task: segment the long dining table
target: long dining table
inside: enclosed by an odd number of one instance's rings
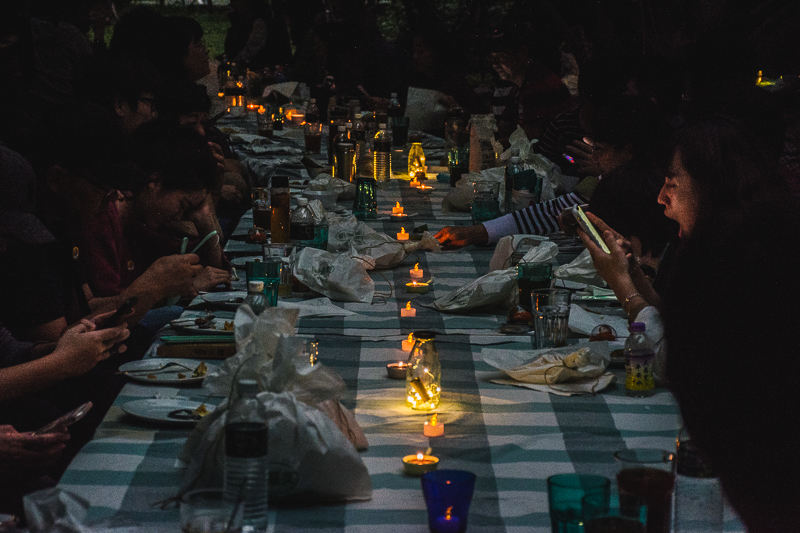
[[[618,381],[595,395],[563,396],[492,382],[505,376],[482,359],[486,350],[506,350],[523,358],[535,348],[531,334],[507,335],[497,331],[507,317],[494,312],[441,313],[424,305],[488,273],[493,247],[469,247],[457,251],[419,252],[392,269],[369,272],[379,292],[393,295],[370,303],[333,302],[353,314],[341,317],[299,318],[297,333],[312,335],[319,341],[319,361],[341,375],[348,387],[342,403],[353,411],[370,444],[361,455],[374,487],[371,501],[302,506],[272,506],[268,514],[271,532],[422,533],[429,530],[420,480],[403,474],[402,457],[431,448],[440,461],[440,468],[469,470],[478,476],[469,518],[469,532],[547,533],[551,528],[546,484],[548,476],[563,473],[593,473],[615,478],[614,452],[628,448],[657,448],[674,451],[681,420],[676,402],[665,388],[646,398],[630,398],[625,395],[623,368],[610,367]],[[223,400],[208,397],[200,386],[162,385],[132,381],[126,384],[92,439],[73,460],[58,486],[90,502],[88,521],[101,520],[139,526],[145,531],[177,531],[179,519],[177,507],[158,505],[177,494],[184,471],[177,458],[192,428],[144,422],[125,413],[121,406],[134,400],[180,398],[213,403]],[[437,412],[444,427],[444,437],[423,437],[423,424],[429,413],[413,411],[405,406],[405,381],[388,379],[385,364],[407,358],[400,345],[409,333],[422,329],[433,331],[442,366],[442,398]],[[387,218],[396,201],[418,215],[404,224],[407,232],[424,223],[432,234],[445,225],[470,225],[469,214],[442,212],[441,205],[450,184],[429,179],[435,188],[431,195],[420,195],[403,180],[379,191],[378,219],[368,222],[374,230],[392,234],[401,226]],[[436,280],[429,294],[408,294],[402,289],[415,263]],[[258,255],[260,248],[234,239],[227,245],[231,256]],[[272,156],[243,153],[241,158],[253,169],[263,168]],[[743,530],[733,513],[726,511],[726,532]],[[409,300],[417,311],[416,318],[401,317],[401,310]],[[256,127],[240,119],[227,124],[232,130]],[[245,214],[235,233],[244,234],[252,223]],[[185,313],[197,313],[198,300]],[[163,334],[176,334],[165,327]]]

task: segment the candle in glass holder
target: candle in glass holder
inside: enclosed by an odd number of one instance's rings
[[[438,422],[438,414],[431,415],[430,421],[425,421],[424,423],[423,430],[424,436],[431,437],[438,437],[443,436],[444,432],[444,425]]]
[[[409,240],[409,234],[405,232],[404,228],[402,226],[401,228],[401,232],[397,234],[397,240],[400,241],[405,241]]]
[[[415,341],[412,333],[411,335],[411,332],[408,336],[407,340],[403,340],[402,343],[402,351],[406,352],[410,352],[412,349]]]
[[[418,453],[419,454],[406,456],[403,458],[404,470],[404,474],[412,476],[420,476],[425,473],[434,470],[438,468],[439,459],[435,456]]]
[[[428,283],[418,282],[415,280],[409,283],[406,283],[406,291],[409,293],[426,294],[429,289]]]
[[[396,206],[392,208],[392,213],[395,214],[403,214],[404,210],[404,209],[400,204],[399,202],[396,202]]]
[[[409,270],[410,274],[411,279],[420,279],[422,278],[424,274],[424,270],[418,268],[418,264],[419,263],[415,264],[414,269]]]
[[[416,309],[411,307],[411,302],[409,301],[406,306],[405,308],[401,309],[401,317],[416,317]]]
[[[406,377],[408,365],[401,361],[396,362],[398,363],[393,363],[387,364],[387,373],[389,378],[394,379],[405,379]]]

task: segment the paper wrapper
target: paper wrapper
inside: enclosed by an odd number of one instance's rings
[[[441,251],[441,245],[435,238],[426,232],[419,241],[398,241],[393,237],[375,231],[362,221],[358,221],[354,216],[348,219],[331,222],[329,226],[329,247],[333,250],[347,250],[352,258],[360,259],[364,264],[367,270],[392,268],[404,260],[409,254],[420,251]]]
[[[612,326],[617,332],[619,338],[625,338],[629,336],[628,325],[627,319],[613,314],[603,314],[587,311],[575,304],[570,305],[569,329],[574,332],[584,335],[591,335],[594,328],[602,324],[606,324]],[[608,310],[608,308],[598,308],[598,310]]]
[[[605,388],[615,380],[615,375],[605,372],[610,360],[610,351],[607,342],[594,342],[584,346],[571,346],[560,348],[550,348],[534,351],[532,360],[529,353],[495,349],[482,349],[483,360],[488,364],[500,370],[513,379],[498,379],[491,382],[508,384],[560,395],[593,394]]]
[[[375,293],[375,283],[367,273],[365,262],[361,260],[342,253],[332,253],[317,249],[309,248],[304,248],[296,259],[293,272],[295,277],[310,289],[326,296],[335,301],[371,303]]]
[[[498,204],[504,193],[505,182],[504,178],[505,172],[505,167],[496,167],[483,170],[479,172],[471,172],[465,175],[457,182],[456,187],[451,189],[442,200],[442,212],[470,212],[470,207],[474,197],[474,185],[476,182],[483,181],[495,182],[500,184],[498,200]]]
[[[526,254],[530,248],[539,246],[541,243],[550,240],[545,236],[518,234],[520,235],[512,235],[501,238],[498,242],[489,265],[490,272],[497,270],[506,269],[511,267],[511,257],[515,252],[525,250]]]
[[[356,189],[355,184],[333,177],[328,174],[319,173],[317,177],[309,182],[306,190],[313,191],[335,191],[337,194],[337,200],[353,200],[355,197]]]
[[[606,284],[597,273],[590,255],[588,249],[584,249],[573,261],[565,265],[558,267],[553,273],[553,277],[559,279],[588,285],[605,286]]]
[[[509,306],[514,296],[517,277],[516,266],[503,270],[493,271],[433,302],[429,307],[442,311],[450,312],[468,310],[499,305]],[[544,242],[540,246],[533,248],[523,257],[522,262],[551,262],[558,252],[557,244],[550,242]]]

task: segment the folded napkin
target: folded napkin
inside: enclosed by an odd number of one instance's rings
[[[581,346],[569,346],[561,348],[548,348],[534,351],[532,360],[530,352],[515,352],[499,349],[483,349],[481,354],[485,362],[507,374],[511,379],[493,379],[493,383],[508,384],[560,395],[593,394],[605,388],[616,379],[612,373],[605,372],[610,360],[608,343],[603,341]]]
[[[569,327],[571,331],[585,335],[591,335],[594,328],[602,324],[606,324],[612,326],[617,332],[619,338],[628,337],[628,320],[619,316],[610,314],[603,314],[588,312],[575,304],[571,304],[570,308]]]
[[[342,316],[350,316],[358,313],[346,310],[332,303],[330,299],[326,297],[322,297],[300,302],[288,302],[281,300],[277,303],[279,308],[296,309],[299,311],[299,318],[335,317]]]

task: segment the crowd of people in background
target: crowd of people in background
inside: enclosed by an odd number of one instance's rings
[[[519,126],[535,143],[532,149],[552,161],[569,180],[554,199],[473,227],[445,227],[436,236],[446,248],[490,244],[511,233],[551,233],[568,228],[561,211],[583,203],[612,253],[605,253],[581,232],[599,273],[616,293],[631,321],[646,321],[665,336],[660,378],[673,390],[688,428],[720,474],[728,498],[752,531],[779,531],[800,522],[798,439],[786,424],[799,398],[792,380],[800,372],[797,348],[800,248],[800,144],[797,83],[787,79],[783,90],[771,93],[755,85],[757,65],[746,43],[712,34],[687,48],[683,57],[657,57],[597,46],[570,50],[569,43],[543,39],[523,20],[509,21],[469,41],[485,60],[486,72],[466,72],[457,41],[445,38],[424,3],[412,2],[410,35],[395,43],[382,36],[368,3],[304,0],[285,13],[280,2],[231,0],[224,59],[246,65],[267,79],[305,81],[324,113],[328,102],[359,99],[364,110],[380,110],[391,91],[404,102],[408,86],[438,90],[447,105],[497,117],[497,139],[504,144]],[[182,311],[173,300],[230,283],[230,264],[222,251],[225,237],[249,204],[249,189],[258,182],[239,161],[210,116],[211,100],[202,80],[212,72],[201,25],[191,17],[163,15],[145,6],[114,14],[110,3],[99,1],[8,2],[0,21],[0,176],[0,412],[0,473],[22,481],[0,486],[1,511],[19,512],[20,495],[53,483],[94,430],[124,383],[114,372],[123,361],[142,357],[156,331]],[[96,405],[89,417],[68,428],[37,437],[29,433],[87,400]],[[120,324],[105,324],[111,313],[133,297],[137,303]],[[218,233],[191,255],[184,251],[214,232]],[[105,44],[108,23],[113,22],[113,37]]]

